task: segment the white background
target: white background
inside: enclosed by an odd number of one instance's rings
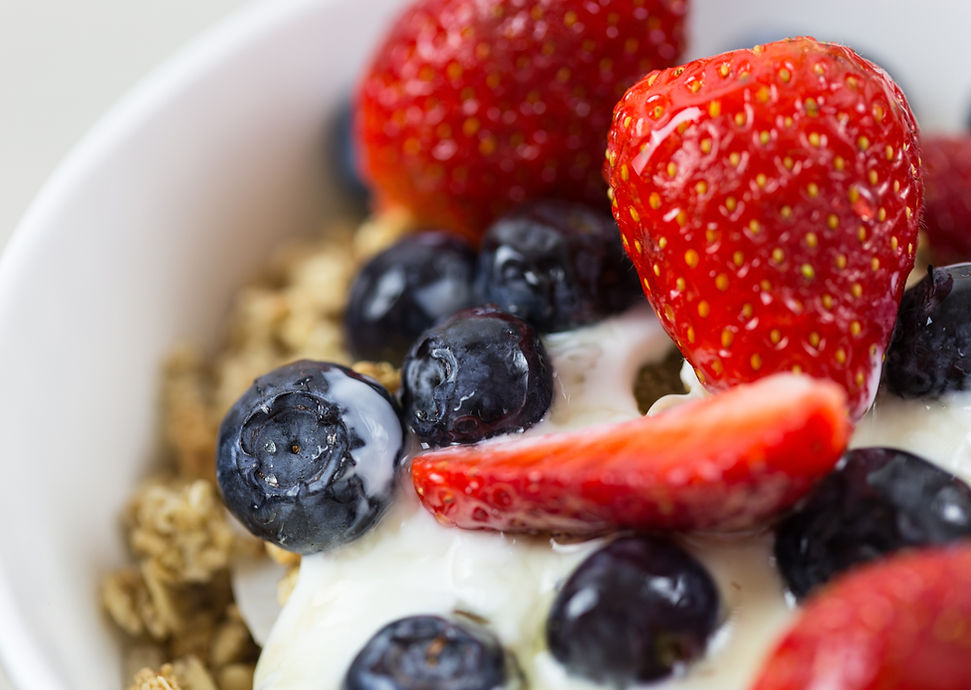
[[[144,75],[188,41],[233,10],[257,0],[0,0],[0,245],[1,249],[31,200],[53,169],[97,119]]]

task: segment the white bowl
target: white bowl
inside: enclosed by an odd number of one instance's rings
[[[100,610],[96,587],[102,575],[125,561],[117,518],[138,478],[147,473],[157,453],[157,378],[162,355],[178,340],[212,343],[234,287],[253,274],[270,247],[286,235],[309,229],[341,203],[324,167],[324,122],[347,89],[387,16],[402,0],[289,0],[258,5],[231,18],[161,67],[106,116],[56,172],[19,226],[0,262],[0,462],[8,487],[0,504],[0,523],[7,526],[0,547],[0,655],[16,686],[26,688],[109,688],[121,685],[118,643]],[[971,23],[971,5],[962,0],[923,2],[919,19],[911,2],[827,0],[693,0],[692,55],[706,54],[785,34],[806,33],[825,39],[846,41],[888,67],[908,90],[925,129],[958,128],[965,121],[971,90],[954,83],[971,68],[971,47],[962,34]]]

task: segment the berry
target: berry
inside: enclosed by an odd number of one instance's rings
[[[354,108],[350,98],[344,98],[336,112],[327,136],[329,170],[343,193],[343,197],[351,200],[356,208],[361,209],[367,206],[369,199],[369,192],[360,175],[360,166],[353,133]]]
[[[593,4],[554,0],[416,0],[399,17],[376,54],[359,87],[357,131],[363,166],[382,206],[404,206],[420,222],[477,237],[493,219],[526,200],[551,196],[604,204],[606,189],[599,169],[613,105],[627,87],[650,69],[675,64],[684,46],[685,0],[599,0]]]
[[[929,136],[922,139],[923,177],[926,189],[923,221],[929,249],[934,261],[943,264],[966,261],[971,261],[971,133],[953,136]]]
[[[301,554],[324,550],[355,539],[374,525],[391,502],[404,434],[393,400],[379,384],[340,365],[302,360],[281,367],[257,379],[227,413],[218,431],[217,478],[226,506],[255,536]]]
[[[701,655],[717,623],[720,605],[717,588],[705,568],[682,549],[661,536],[619,538],[588,557],[573,573],[556,596],[547,621],[547,641],[552,654],[572,673],[616,687],[652,681],[670,674],[679,666]]]
[[[710,398],[692,401],[654,416],[559,433],[441,449],[418,454],[412,461],[412,478],[422,504],[442,522],[469,529],[594,534],[616,529],[742,529],[759,525],[769,517],[791,506],[837,463],[850,435],[843,391],[833,383],[790,374],[780,374],[750,385],[740,386]]]
[[[926,276],[904,294],[884,371],[887,387],[894,393],[902,397],[935,397],[952,390],[963,390],[971,388],[971,262],[939,268],[930,267]]]
[[[884,370],[887,387],[894,393],[902,397],[934,397],[952,390],[965,390],[971,388],[971,262],[940,268],[930,267],[926,276],[904,294]]]
[[[679,68],[654,72],[630,89],[616,107],[605,167],[624,244],[641,277],[645,292],[664,326],[709,390],[715,391],[781,371],[797,370],[840,383],[847,392],[853,417],[860,418],[876,393],[882,356],[889,341],[907,274],[913,267],[921,205],[917,127],[903,95],[884,72],[844,47],[799,37],[695,61]]]
[[[542,418],[552,402],[552,367],[545,348],[533,329],[522,320],[490,307],[474,307],[460,312],[425,333],[415,343],[402,365],[402,402],[407,422],[423,443],[434,445],[457,443],[472,443],[487,437],[528,428]]]
[[[571,202],[549,200],[530,203],[500,218],[486,231],[481,244],[477,268],[477,281],[483,300],[525,320],[542,332],[562,331],[588,324],[629,307],[640,292],[637,277],[620,244],[616,224],[608,212]]]
[[[450,234],[429,231],[406,236],[368,261],[361,269],[352,284],[345,312],[345,334],[350,352],[355,358],[400,363],[417,337],[444,318],[477,302],[473,285],[475,251],[467,242]]]
[[[907,547],[940,544],[971,536],[971,487],[949,473],[906,451],[886,448],[862,448],[849,451],[838,469],[825,478],[804,504],[779,524],[776,531],[775,552],[778,567],[791,592],[800,599],[841,572]]]
[[[380,629],[366,644],[352,662],[341,690],[500,690],[507,687],[509,673],[506,653],[493,635],[482,628],[470,623],[459,624],[436,616],[423,615],[399,619]]]
[[[968,662],[968,650],[971,645],[971,591],[971,544],[906,553],[861,568],[840,579],[810,599],[796,621],[772,652],[753,686],[753,690],[789,690],[799,688],[830,688],[836,690],[964,690],[971,687],[971,666]]]

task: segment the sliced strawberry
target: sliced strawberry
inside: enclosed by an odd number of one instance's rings
[[[956,136],[935,136],[922,138],[922,153],[926,191],[924,213],[924,226],[933,260],[937,265],[971,261],[971,134]]]
[[[629,90],[616,107],[604,169],[612,190],[614,214],[645,291],[664,325],[708,389],[719,390],[775,372],[795,370],[834,380],[846,389],[854,418],[862,415],[876,393],[882,356],[890,337],[906,277],[914,263],[922,196],[917,126],[902,93],[883,71],[844,47],[801,37],[727,53],[651,74]]]
[[[971,543],[953,548],[912,552],[859,568],[833,584],[808,602],[797,621],[771,654],[752,690],[799,690],[813,688],[832,690],[966,690],[971,687],[971,586]]]
[[[651,529],[739,529],[755,526],[794,502],[837,463],[850,433],[843,391],[833,383],[790,374],[782,374],[705,399],[691,402],[654,416],[562,433],[446,448],[423,453],[412,459],[412,479],[422,503],[443,523],[471,529],[589,534],[620,528]]]
[[[649,70],[676,63],[684,45],[683,23],[688,0],[602,0],[580,3],[569,0],[418,0],[402,14],[380,47],[359,88],[357,131],[363,167],[383,206],[403,206],[421,222],[461,232],[474,239],[492,218],[526,200],[548,195],[605,204],[606,186],[599,172],[613,105],[626,89]]]

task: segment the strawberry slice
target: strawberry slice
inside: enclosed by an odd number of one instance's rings
[[[708,389],[719,390],[780,371],[797,370],[840,383],[847,392],[854,418],[860,418],[876,394],[882,357],[890,338],[906,278],[914,263],[922,196],[917,126],[903,95],[886,73],[845,47],[800,37],[695,61],[677,68],[651,73],[628,91],[615,110],[605,167],[624,244],[639,273],[645,292],[664,325]]]
[[[924,214],[924,225],[930,251],[935,264],[947,264],[971,261],[971,134],[945,136],[941,135],[923,138],[922,145],[926,191]]]
[[[845,448],[850,433],[844,392],[833,383],[790,374],[781,374],[704,399],[694,401],[654,416],[567,432],[445,448],[419,454],[412,460],[412,480],[423,505],[444,523],[470,529],[591,534],[619,528],[732,530],[753,527],[795,502],[834,466]]]
[[[383,42],[359,86],[357,129],[361,162],[382,206],[405,208],[421,223],[461,232],[474,241],[490,221],[517,204],[539,197],[557,197],[606,205],[606,188],[600,169],[613,106],[626,89],[649,70],[677,63],[684,46],[684,21],[688,0],[600,0],[582,3],[571,0],[417,0],[405,10]]]
[[[789,690],[817,688],[832,690],[964,690],[971,688],[971,586],[971,544],[956,547],[913,552],[864,566],[840,579],[811,599],[796,621],[771,654],[752,690]]]

